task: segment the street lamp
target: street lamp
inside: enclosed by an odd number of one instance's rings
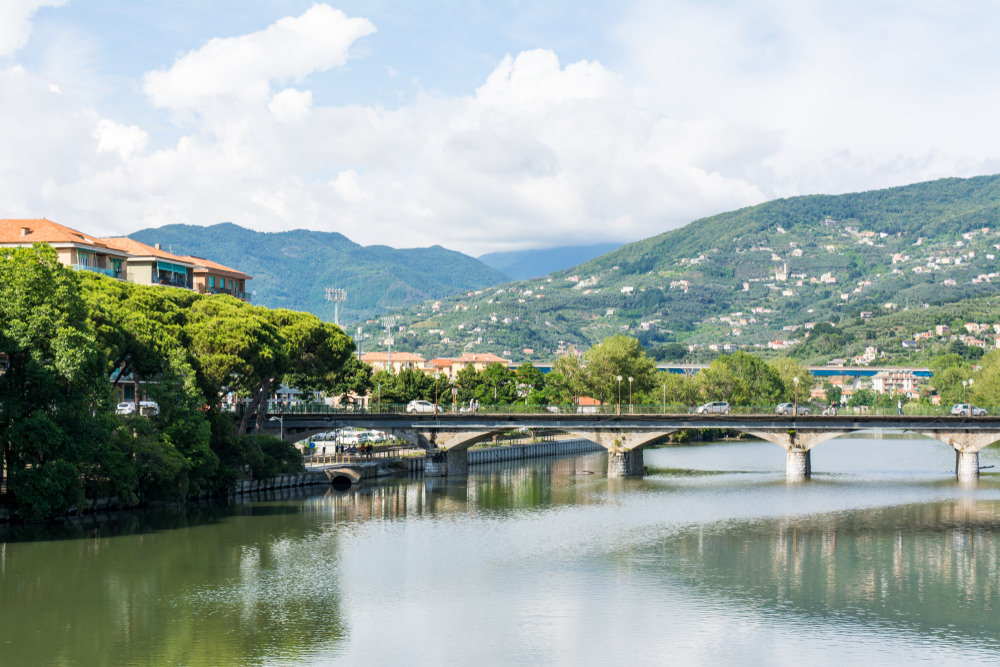
[[[380,382],[377,386],[377,397],[378,411],[381,412],[381,386]]]
[[[664,380],[663,387],[663,395],[662,399],[663,407],[663,414],[666,414],[666,404],[665,397],[666,387],[666,383]]]
[[[632,414],[633,410],[632,389],[632,385],[634,378],[630,376],[628,377],[629,387],[629,413]]]
[[[273,416],[269,418],[269,421],[279,421],[279,438],[283,440],[283,415],[278,415],[277,417]]]
[[[621,375],[616,376],[618,383],[618,392],[617,413],[620,417],[621,414],[621,383],[623,379]]]
[[[796,375],[793,380],[795,395],[794,401],[793,416],[797,416],[797,409],[798,393],[799,379]]]

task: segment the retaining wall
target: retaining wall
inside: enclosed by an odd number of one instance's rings
[[[521,459],[526,459],[560,455],[604,451],[601,446],[591,441],[583,439],[571,439],[521,445],[481,448],[473,448],[467,451],[469,465]]]

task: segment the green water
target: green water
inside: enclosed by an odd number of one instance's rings
[[[86,521],[65,527],[24,527],[0,535],[0,665],[517,664],[625,664],[842,665],[847,659],[863,664],[996,664],[1000,659],[1000,481],[987,474],[975,488],[957,486],[951,474],[955,456],[946,446],[922,439],[855,437],[825,443],[813,453],[814,480],[800,485],[784,482],[784,451],[764,442],[732,442],[648,450],[645,461],[655,472],[643,479],[607,479],[601,454],[472,468],[469,479],[399,479],[340,493],[324,488],[244,504]],[[999,463],[998,451],[986,450],[983,465]]]

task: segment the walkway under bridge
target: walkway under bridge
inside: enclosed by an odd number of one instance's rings
[[[1000,417],[934,416],[799,415],[787,416],[754,414],[707,415],[685,414],[642,415],[474,413],[414,414],[331,412],[318,414],[275,413],[264,422],[268,431],[289,440],[299,440],[315,434],[350,426],[380,430],[428,451],[448,475],[464,475],[467,471],[467,449],[473,445],[514,430],[528,430],[535,433],[556,431],[593,441],[606,449],[609,455],[608,476],[643,475],[643,449],[664,440],[674,432],[696,429],[716,429],[750,434],[780,446],[786,450],[786,477],[791,480],[803,480],[811,475],[810,451],[816,446],[840,436],[861,431],[899,430],[923,435],[946,444],[956,451],[956,476],[961,481],[975,481],[979,475],[979,451],[1000,439]]]

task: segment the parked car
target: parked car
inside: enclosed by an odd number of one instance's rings
[[[139,414],[143,416],[157,416],[159,412],[158,404],[154,401],[140,401],[139,406]],[[117,404],[115,412],[118,415],[129,415],[134,414],[135,409],[135,405],[134,401],[124,401]]]
[[[722,401],[715,401],[698,406],[694,411],[698,414],[719,414],[728,415],[730,412],[730,406],[728,402]]]
[[[988,410],[969,404],[954,404],[950,411],[951,415],[962,416],[984,416],[988,415]]]
[[[435,410],[435,405],[429,401],[423,400],[413,400],[407,404],[406,411],[409,413],[428,413],[443,412],[443,408],[437,405],[437,410]]]
[[[794,403],[788,402],[777,405],[775,411],[777,415],[791,415],[796,414],[796,407]],[[811,415],[811,410],[807,407],[799,405],[797,409],[797,415]]]

